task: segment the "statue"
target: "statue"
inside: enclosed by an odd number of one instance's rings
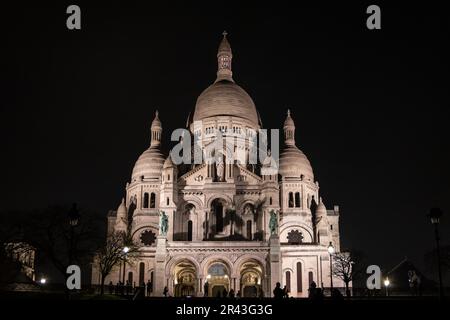
[[[222,155],[221,155],[217,158],[216,165],[216,169],[217,181],[222,182],[220,181],[224,181],[224,165]]]
[[[271,210],[270,213],[269,228],[272,236],[277,234],[278,225],[277,212],[276,212],[273,210]]]
[[[161,210],[160,215],[160,235],[165,236],[167,235],[169,220],[168,222],[168,217],[163,210],[162,212]]]

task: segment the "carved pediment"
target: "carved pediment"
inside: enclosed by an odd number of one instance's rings
[[[207,165],[203,164],[191,170],[178,179],[178,181],[180,185],[203,185],[207,176]]]
[[[260,177],[249,170],[240,165],[235,165],[234,176],[234,177],[236,184],[251,185],[259,185],[261,181],[262,181]]]

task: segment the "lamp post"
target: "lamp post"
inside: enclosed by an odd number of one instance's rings
[[[335,248],[333,247],[332,242],[330,242],[328,247],[328,251],[330,260],[330,295],[332,294],[333,290],[333,271],[332,260],[332,256],[335,252]]]
[[[123,251],[124,255],[123,264],[123,285],[125,285],[125,275],[126,261],[127,253],[129,252],[130,248],[126,246],[125,246],[122,251]]]
[[[439,296],[442,300],[444,295],[443,291],[441,265],[440,247],[439,242],[440,240],[438,227],[440,222],[440,217],[441,217],[443,213],[442,212],[439,208],[432,208],[429,213],[428,215],[430,219],[432,224],[434,225],[435,235],[436,244],[437,260],[438,265],[439,287]]]
[[[77,225],[78,225],[80,217],[79,211],[76,203],[74,203],[68,215],[69,217],[70,232],[69,259],[69,265],[72,265],[73,261],[73,256],[74,234],[74,230]]]
[[[384,279],[384,283],[386,294],[386,296],[389,296],[388,288],[390,284],[390,282],[387,276],[385,280]]]

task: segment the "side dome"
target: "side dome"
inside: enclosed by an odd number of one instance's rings
[[[196,103],[194,115],[194,121],[202,120],[206,118],[218,116],[232,116],[246,119],[248,120],[257,126],[259,121],[255,105],[251,97],[238,85],[231,81],[226,80],[222,80],[216,82],[203,91],[198,98]]]
[[[309,161],[305,154],[296,146],[295,141],[295,124],[292,118],[289,110],[288,110],[286,119],[283,126],[285,139],[285,147],[280,156],[280,167],[279,172],[282,177],[290,177],[301,178],[302,176],[308,180],[314,181],[314,177],[313,170]]]
[[[309,161],[305,154],[295,146],[287,146],[283,151],[280,156],[280,165],[279,172],[282,176],[287,177],[301,177],[302,175],[308,179],[314,182],[314,177],[313,170]]]
[[[149,178],[156,178],[160,177],[164,162],[164,156],[158,148],[150,147],[142,153],[136,162],[132,172],[132,181],[136,181],[141,180],[142,176],[144,179]]]
[[[159,148],[161,143],[162,131],[162,125],[159,119],[158,115],[158,111],[156,111],[154,120],[152,121],[151,130],[151,142],[150,147],[141,154],[135,164],[132,173],[132,182],[136,181],[140,181],[143,179],[154,179],[160,177],[164,162],[165,158],[161,152]]]

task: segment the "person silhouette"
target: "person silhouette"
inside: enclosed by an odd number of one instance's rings
[[[282,288],[281,290],[281,285],[279,281],[278,283],[277,281],[276,286],[273,291],[274,298],[278,299],[282,299],[284,294],[284,292]]]
[[[315,297],[316,293],[316,288],[317,286],[315,282],[313,280],[310,284],[308,291],[308,296],[311,300],[312,299]]]
[[[148,279],[146,286],[147,296],[151,296],[150,295],[152,291],[152,282],[149,280]]]

